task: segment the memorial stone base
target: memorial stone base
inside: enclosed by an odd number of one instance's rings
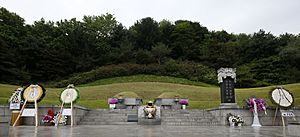
[[[227,108],[238,108],[238,105],[235,103],[221,103],[219,107],[220,109]]]

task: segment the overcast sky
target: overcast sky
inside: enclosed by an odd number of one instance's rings
[[[225,30],[230,33],[251,33],[256,32],[260,29],[263,29],[268,32],[278,35],[286,32],[296,34],[300,34],[300,0],[0,0],[0,6],[4,7],[11,11],[16,13],[25,19],[27,24],[31,24],[35,21],[43,18],[46,20],[58,21],[61,19],[70,19],[75,17],[80,20],[82,19],[83,15],[99,15],[107,13],[114,14],[117,20],[127,27],[132,26],[136,21],[145,17],[151,17],[158,21],[165,19],[173,22],[180,19],[184,19],[199,22],[210,30]]]

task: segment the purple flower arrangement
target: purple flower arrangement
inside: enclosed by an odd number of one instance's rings
[[[109,99],[108,103],[111,104],[117,104],[118,103],[118,99],[114,98],[110,98],[112,99]]]
[[[247,106],[245,107],[247,107],[252,111],[254,111],[254,103],[253,99],[255,99],[255,102],[257,106],[257,111],[266,111],[266,104],[264,100],[262,99],[257,98],[253,97],[251,99],[250,97],[247,101],[246,99]]]
[[[179,104],[184,105],[188,105],[188,99],[180,99],[179,102]]]

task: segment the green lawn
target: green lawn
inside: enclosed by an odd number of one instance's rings
[[[162,96],[169,96],[173,93],[175,95],[179,95],[183,98],[189,98],[190,102],[189,107],[190,109],[197,108],[208,108],[217,107],[220,103],[219,87],[213,86],[207,84],[201,85],[204,83],[194,84],[190,84],[194,82],[180,78],[181,84],[176,84],[176,82],[170,82],[166,83],[167,81],[161,82],[137,82],[136,77],[145,77],[144,79],[157,79],[161,78],[172,79],[168,81],[173,81],[179,80],[177,78],[167,77],[153,76],[149,76],[149,78],[145,75],[141,75],[139,76],[135,76],[115,78],[102,80],[91,83],[90,84],[80,85],[77,87],[80,91],[80,98],[76,105],[78,105],[90,108],[107,108],[107,98],[114,96],[121,92],[134,92],[145,101],[154,99],[163,94]],[[272,105],[268,97],[269,93],[275,86],[270,87],[254,88],[240,89],[236,89],[236,98],[239,106],[243,106],[243,100],[253,95],[254,95],[260,98],[266,99],[269,106]],[[41,101],[41,105],[46,104],[59,105],[59,94],[64,89],[60,88],[46,88],[46,97]],[[7,104],[8,99],[12,93],[18,86],[2,84],[0,84],[0,104]],[[295,84],[283,85],[283,87],[293,93],[295,100],[295,106],[300,107],[300,82]],[[116,83],[116,82],[124,80],[124,79],[128,79],[127,84],[126,81]],[[182,83],[182,81],[186,81],[186,83]]]
[[[139,82],[156,82],[171,83],[189,85],[193,85],[205,87],[214,87],[216,86],[212,85],[201,82],[192,81],[187,79],[181,78],[172,77],[168,76],[164,76],[148,75],[144,75],[140,74],[140,75],[127,76],[110,78],[98,80],[87,84],[79,85],[80,86],[92,86],[103,85],[119,83]]]

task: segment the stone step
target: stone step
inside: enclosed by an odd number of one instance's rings
[[[189,121],[194,120],[196,121],[197,120],[207,120],[205,119],[209,120],[213,120],[215,118],[162,118],[163,120],[170,121],[183,120],[191,120]]]
[[[218,122],[166,122],[168,123],[162,122],[162,125],[175,126],[217,126],[221,124]]]
[[[161,119],[170,120],[183,119],[185,119],[190,120],[188,119],[195,120],[208,119],[216,119],[213,117],[200,118],[198,117],[184,117],[186,118],[180,117],[161,117]]]
[[[125,117],[129,115],[132,115],[134,114],[128,114],[128,115],[126,114],[88,114],[84,116],[95,117],[109,117],[107,116],[112,117]]]
[[[163,119],[212,119],[216,118],[212,116],[200,117],[186,117],[188,116],[180,117],[176,116],[178,117],[171,116],[173,117],[160,117]]]
[[[184,110],[181,109],[177,110],[162,110],[163,113],[201,113],[206,112],[208,111],[202,110]]]
[[[162,119],[163,122],[211,122],[209,121],[219,122],[217,120],[209,119]]]
[[[137,122],[80,122],[79,125],[137,125]]]
[[[126,118],[129,117],[125,115],[119,116],[113,116],[107,115],[103,116],[91,115],[87,115],[83,117],[87,118],[91,117],[89,118]]]
[[[97,110],[92,110],[89,112],[94,112],[109,113],[125,113],[123,112],[127,113],[136,112],[139,110],[135,109],[95,109]]]
[[[96,112],[88,112],[88,114],[117,114],[115,115],[120,114],[137,114],[137,112],[127,112],[129,113],[125,112],[115,113],[110,113]]]
[[[165,115],[203,115],[212,114],[210,113],[165,113],[163,112],[160,114]]]
[[[187,110],[180,109],[176,110],[178,109],[163,109],[160,111],[167,113],[175,113],[173,112],[179,113],[177,112],[186,113],[201,113],[206,112],[208,111],[202,110],[189,110],[185,109]]]
[[[221,125],[219,121],[209,112],[204,110],[163,110],[162,113],[161,117],[162,119],[162,125],[177,126],[212,126]]]
[[[100,119],[86,118],[81,121],[86,122],[90,122],[97,121],[95,122],[108,121],[114,121],[112,122],[125,121],[126,123],[127,119],[128,118],[118,118],[104,119],[100,118],[102,119]]]
[[[92,117],[126,117],[129,115],[127,114],[88,114],[85,116]]]
[[[221,125],[219,121],[215,119],[215,118],[210,112],[203,110],[162,110],[161,113],[161,124],[163,125],[178,126],[210,126]],[[128,118],[128,115],[137,115],[137,110],[116,109],[112,110],[108,109],[100,109],[98,110],[93,110],[88,112],[84,117],[79,124],[80,125],[126,125],[131,124],[136,126],[137,122],[127,122]]]
[[[101,112],[97,111],[91,111],[87,113],[90,114],[137,114],[137,110],[136,112],[103,112],[99,111]]]
[[[203,115],[205,116],[197,115],[173,115],[167,116],[163,115],[160,117],[167,118],[206,118],[215,117],[212,115]]]
[[[193,121],[197,122],[208,121],[212,121],[215,119],[162,119],[162,121],[167,122],[175,122],[180,121],[178,122],[183,121],[189,121],[193,122]]]
[[[165,117],[213,117],[213,115],[211,114],[204,115],[198,114],[200,115],[194,114],[166,114],[168,115],[163,114],[160,116]]]

